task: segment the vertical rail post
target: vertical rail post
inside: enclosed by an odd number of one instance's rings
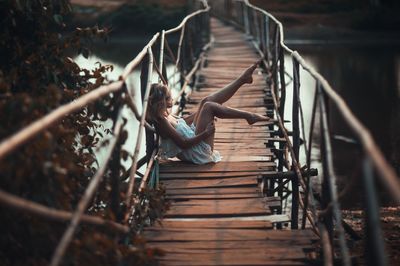
[[[168,82],[168,78],[167,77],[164,73],[164,54],[165,36],[165,30],[162,30],[161,34],[160,45],[159,65],[160,71],[164,77],[167,82]],[[159,77],[159,82],[161,82],[161,77]],[[143,93],[142,96],[143,98]]]
[[[249,35],[250,34],[249,21],[248,6],[243,2],[241,2],[243,6],[243,16],[245,31],[246,35]]]
[[[111,200],[110,205],[112,211],[115,217],[117,222],[121,222],[122,218],[123,220],[123,215],[121,214],[120,203],[120,172],[121,150],[121,145],[118,143],[116,146],[113,152],[112,157],[110,164],[111,176],[111,189],[110,196]],[[119,140],[120,139],[117,139],[117,143]]]
[[[266,46],[265,23],[265,16],[262,12],[259,17],[260,33],[260,49],[265,55]]]
[[[281,47],[280,46],[279,53],[279,70],[280,88],[280,92],[279,109],[279,113],[282,119],[283,121],[284,119],[284,114],[286,98],[286,92],[285,73],[285,68],[284,49]]]
[[[255,11],[253,12],[253,16],[255,31],[255,38],[258,44],[258,47],[260,50],[261,46],[261,31],[259,23],[259,15],[257,11]]]
[[[378,201],[375,190],[375,186],[373,181],[374,175],[371,163],[369,158],[365,157],[363,161],[363,181],[365,189],[365,209],[366,229],[366,233],[365,256],[367,259],[367,265],[378,265],[383,266],[387,265],[387,259],[385,255],[384,244],[382,237],[382,233],[380,221],[379,208]]]
[[[273,81],[275,85],[274,87],[275,91],[275,95],[279,96],[278,83],[278,56],[279,38],[280,34],[279,31],[278,24],[275,23],[273,35],[274,39],[273,42],[273,46],[272,61],[273,59],[272,65],[272,69]],[[276,99],[279,100],[279,99],[280,98]]]
[[[316,114],[316,110],[319,97],[318,98],[319,92],[319,81],[317,81],[316,84],[315,93],[314,97],[312,110],[311,115],[312,115],[310,125],[309,135],[308,142],[308,147],[306,157],[306,164],[309,170],[311,165],[312,143],[312,138],[314,129]],[[312,193],[311,181],[311,177],[309,173],[307,173],[306,178],[306,187],[304,203],[304,211],[302,219],[302,229],[305,229],[306,223],[306,212],[308,208],[309,205],[310,193]]]
[[[328,171],[329,173],[327,158],[326,154],[327,152],[327,148],[326,139],[323,137],[321,139],[321,156],[322,161],[323,177],[321,187],[321,208],[326,209],[331,201],[331,198],[329,186],[329,176]],[[322,222],[325,226],[326,229],[329,236],[329,240],[332,247],[333,237],[333,222],[332,211],[328,211],[322,218]],[[318,84],[318,88],[317,88],[319,92],[318,105],[320,108],[320,136],[324,136],[326,128],[324,128],[323,118],[324,114],[322,113],[327,111],[322,106],[322,101],[326,100],[323,94],[323,90],[321,89],[321,85]]]
[[[339,205],[336,184],[336,177],[333,166],[333,155],[330,137],[328,118],[326,107],[326,101],[321,86],[320,87],[319,101],[320,111],[320,121],[322,145],[321,153],[323,157],[323,165],[324,177],[322,187],[322,193],[327,193],[327,196],[322,195],[322,204],[327,212],[323,218],[329,234],[331,245],[333,248],[333,216],[336,221],[336,230],[338,237],[338,241],[342,261],[342,265],[347,266],[351,265],[350,257],[347,246],[342,221],[341,211]]]
[[[280,85],[279,114],[282,120],[284,120],[284,113],[286,97],[285,71],[284,58],[284,52],[282,48],[283,47],[280,47],[279,52],[279,69]],[[279,142],[278,164],[278,171],[283,171],[284,161],[285,160],[283,150],[285,149],[286,143],[282,142]],[[279,179],[278,182],[280,188],[278,192],[278,196],[280,197],[281,201],[281,205],[282,207],[283,192],[283,185],[282,187],[283,180]],[[282,132],[280,132],[279,135],[282,139],[284,137]],[[281,213],[282,213],[282,209],[281,207],[280,212]]]
[[[142,62],[140,78],[141,88],[141,97],[142,103],[143,103],[146,91],[146,88],[148,80],[149,66],[148,68],[149,60],[149,54],[146,54],[146,55]],[[148,162],[155,147],[154,137],[154,133],[148,129],[146,127],[145,129],[146,149],[146,161]],[[146,114],[141,114],[144,115]]]
[[[298,163],[299,155],[300,138],[299,119],[299,103],[298,105],[300,83],[299,76],[299,62],[293,57],[293,95],[292,110],[292,114],[293,148],[295,159]],[[298,229],[298,218],[299,196],[299,180],[299,176],[295,175],[292,180],[292,198],[291,229]]]
[[[265,51],[266,60],[268,63],[269,65],[270,53],[270,28],[269,17],[265,15],[264,18],[266,19],[264,20],[265,26],[265,40],[266,44]]]

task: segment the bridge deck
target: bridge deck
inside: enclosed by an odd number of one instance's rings
[[[280,199],[275,197],[266,198],[261,194],[257,178],[261,174],[276,171],[272,152],[265,144],[270,138],[269,121],[250,126],[245,121],[233,120],[218,120],[216,126],[215,147],[223,157],[223,161],[217,164],[195,165],[176,161],[162,164],[160,171],[160,180],[166,187],[167,197],[172,200],[171,207],[167,212],[161,226],[157,225],[146,229],[144,233],[150,247],[157,247],[166,251],[166,255],[160,258],[161,264],[169,265],[306,265],[314,250],[315,235],[309,230],[274,230],[272,224],[279,215],[273,215],[274,208],[280,208]],[[245,39],[243,34],[213,19],[211,24],[215,42],[207,55],[207,66],[201,70],[202,79],[201,90],[194,92],[191,96],[187,111],[194,111],[199,101],[205,96],[230,82],[257,58],[255,51]],[[264,114],[267,110],[264,99],[267,91],[264,74],[256,70],[253,84],[243,86],[226,105]]]

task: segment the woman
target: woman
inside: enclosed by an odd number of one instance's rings
[[[149,122],[153,123],[161,138],[160,155],[162,159],[177,157],[183,161],[189,161],[198,164],[203,164],[211,162],[217,162],[221,160],[221,156],[218,152],[213,150],[215,127],[214,121],[215,117],[219,118],[244,119],[251,125],[259,121],[268,121],[269,117],[221,105],[229,100],[242,85],[248,83],[253,83],[252,75],[259,62],[256,62],[248,68],[235,80],[220,90],[209,95],[202,100],[196,112],[183,118],[172,115],[168,112],[168,108],[172,108],[172,97],[167,86],[160,84],[152,84],[149,99],[147,118]]]

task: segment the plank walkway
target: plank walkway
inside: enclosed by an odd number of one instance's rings
[[[282,215],[274,215],[274,209],[280,208],[280,199],[275,197],[266,198],[261,194],[257,176],[275,171],[276,166],[271,150],[265,145],[271,138],[269,126],[272,122],[263,122],[250,126],[244,121],[219,119],[216,124],[215,147],[223,157],[223,161],[216,164],[197,165],[176,161],[163,163],[160,168],[160,180],[165,185],[167,196],[171,201],[171,206],[161,224],[145,229],[144,236],[150,247],[157,247],[165,250],[165,256],[159,258],[161,265],[307,265],[315,254],[315,244],[316,238],[310,230],[273,230],[273,223],[277,217],[282,221]],[[211,24],[215,42],[207,55],[207,66],[201,70],[201,89],[192,94],[186,111],[191,112],[195,111],[200,100],[205,96],[230,82],[252,63],[257,60],[256,53],[243,34],[213,18]],[[264,99],[267,91],[265,77],[260,71],[256,69],[253,84],[243,86],[226,105],[264,114],[267,110]]]

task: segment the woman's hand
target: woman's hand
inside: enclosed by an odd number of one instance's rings
[[[205,130],[207,134],[207,136],[210,136],[214,134],[215,132],[215,124],[213,120],[212,122],[210,122],[207,126]]]

